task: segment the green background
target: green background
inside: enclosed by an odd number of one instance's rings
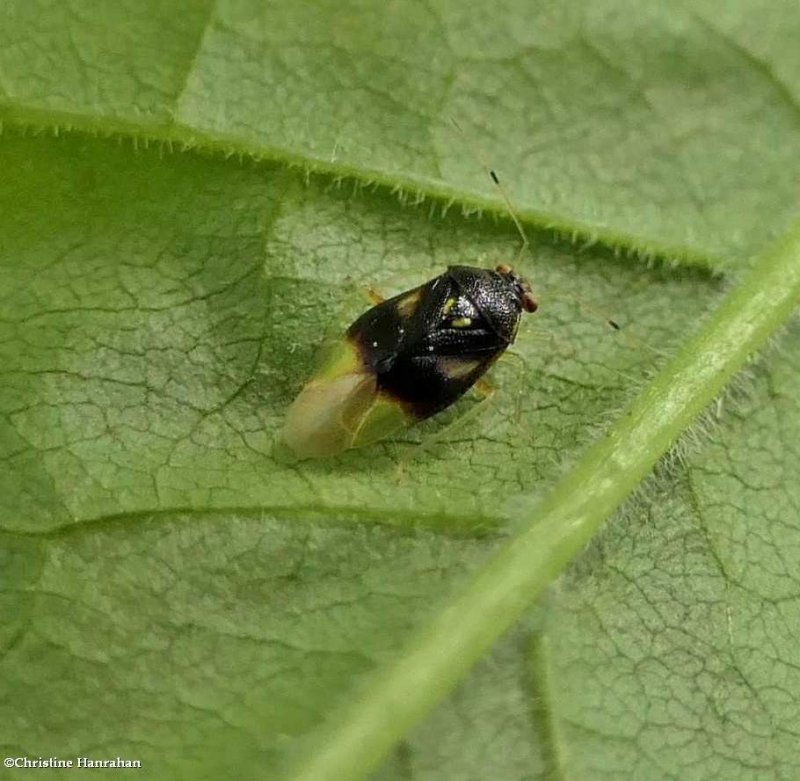
[[[790,2],[678,3],[254,3],[9,2],[0,7],[0,443],[0,724],[4,755],[141,758],[146,777],[280,777],[287,758],[316,751],[318,726],[459,587],[710,312],[751,256],[783,232],[796,209],[800,166],[800,14]],[[667,779],[794,779],[798,776],[800,553],[798,332],[791,326],[716,405],[524,621],[386,761],[376,777],[384,781]],[[541,312],[524,321],[515,351],[492,375],[498,394],[488,410],[424,449],[415,447],[475,402],[388,443],[321,463],[291,463],[273,448],[285,410],[311,369],[316,346],[364,309],[359,289],[370,284],[389,294],[420,283],[450,264],[513,261],[519,240],[480,163],[483,155],[497,168],[532,236],[532,256],[520,265],[540,296]],[[601,311],[626,324],[621,334],[604,328]]]

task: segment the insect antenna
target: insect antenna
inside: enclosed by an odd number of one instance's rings
[[[451,123],[472,148],[476,157],[486,171],[501,197],[510,216],[522,240],[522,244],[514,264],[519,264],[522,257],[531,247],[531,243],[506,188],[502,184],[496,171],[488,162],[488,157],[478,140],[470,138],[454,117],[449,117]],[[624,328],[618,321],[583,299],[573,294],[567,294],[566,297],[574,301],[582,311],[591,313],[595,317],[602,319],[608,327],[616,331],[620,331]]]
[[[454,117],[450,117],[450,121],[462,136],[473,147],[473,151],[498,191],[515,226],[522,240],[522,245],[519,249],[515,263],[518,264],[523,255],[528,251],[531,245],[522,223],[515,209],[507,191],[501,182],[494,168],[488,164],[488,159],[479,143],[473,139],[469,138]]]

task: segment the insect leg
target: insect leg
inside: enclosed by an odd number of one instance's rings
[[[439,430],[427,436],[417,445],[413,446],[414,450],[407,451],[406,457],[402,460],[401,464],[405,463],[419,453],[429,451],[439,443],[452,437],[453,432],[464,426],[486,410],[494,397],[497,390],[483,377],[475,384],[474,389],[482,398],[467,410]]]
[[[506,351],[505,355],[514,358],[517,362],[519,371],[517,384],[518,388],[515,401],[515,422],[518,426],[522,424],[522,403],[526,389],[524,380],[526,371],[528,367],[525,358],[519,353],[512,349]]]
[[[366,292],[367,298],[373,305],[377,305],[382,303],[386,300],[381,294],[372,287],[369,287]]]
[[[489,381],[485,377],[479,379],[474,386],[475,390],[483,397],[483,400],[487,400],[491,398],[496,391]]]

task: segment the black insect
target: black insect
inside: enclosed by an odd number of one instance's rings
[[[455,402],[480,378],[515,339],[522,311],[534,312],[537,306],[528,284],[507,266],[499,266],[495,271],[467,266],[451,266],[441,275],[414,290],[401,294],[375,306],[359,317],[347,331],[347,338],[357,345],[365,367],[376,376],[378,391],[388,394],[418,420],[430,417]]]
[[[403,427],[433,415],[454,403],[483,376],[515,339],[522,312],[534,312],[538,307],[527,281],[515,273],[509,265],[500,265],[494,270],[456,265],[423,285],[376,304],[356,320],[321,371],[308,382],[290,408],[282,437],[300,457],[330,455],[377,441]]]

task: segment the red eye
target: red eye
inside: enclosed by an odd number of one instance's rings
[[[522,305],[524,310],[530,313],[537,311],[538,307],[538,303],[535,299],[533,295],[530,291],[525,291],[522,297]]]

